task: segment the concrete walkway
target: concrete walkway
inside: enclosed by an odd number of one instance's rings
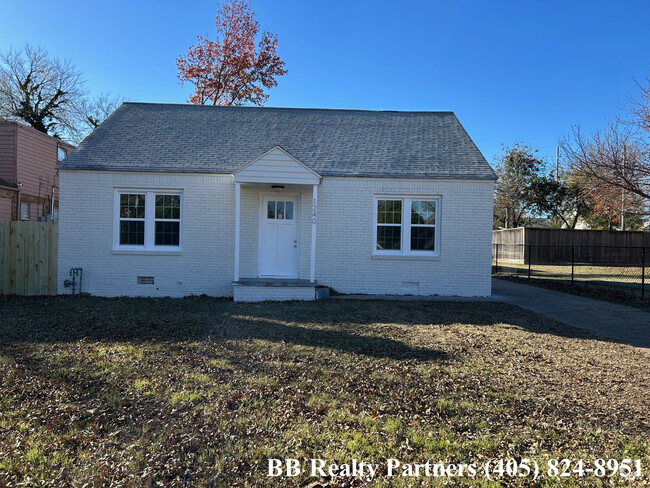
[[[502,279],[492,279],[492,299],[521,307],[544,315],[566,324],[591,331],[603,337],[609,338],[621,343],[629,344],[638,347],[650,349],[650,313],[637,308],[560,292],[534,286],[525,285]]]

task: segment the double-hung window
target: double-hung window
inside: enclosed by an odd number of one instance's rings
[[[439,255],[439,223],[440,201],[439,197],[411,197],[384,196],[375,198],[375,226],[374,255],[388,255],[435,256]]]
[[[180,192],[137,190],[116,191],[115,201],[114,250],[179,251],[181,246],[181,204],[182,196]]]

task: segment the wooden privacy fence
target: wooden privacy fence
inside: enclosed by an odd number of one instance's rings
[[[558,264],[570,262],[574,259],[580,262],[597,264],[603,263],[637,265],[641,255],[635,248],[650,248],[650,232],[634,231],[573,230],[565,229],[526,228],[509,229],[493,231],[493,252],[498,251],[499,259],[503,262],[509,262],[527,264],[531,261],[538,264]]]
[[[493,244],[571,245],[594,246],[650,247],[650,232],[638,231],[620,231],[569,229],[557,229],[545,228],[521,227],[511,229],[497,230],[493,231]]]
[[[31,295],[55,295],[57,291],[57,276],[58,224],[49,222],[0,221],[0,294]]]

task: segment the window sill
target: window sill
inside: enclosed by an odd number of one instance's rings
[[[407,255],[385,254],[373,254],[372,257],[373,260],[386,260],[409,261],[440,261],[440,255]]]
[[[110,252],[115,255],[143,255],[166,256],[170,256],[183,255],[182,250],[134,250],[114,249]]]

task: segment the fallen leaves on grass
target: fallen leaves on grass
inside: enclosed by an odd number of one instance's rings
[[[98,486],[316,486],[360,486],[368,483],[361,479],[267,478],[267,458],[319,458],[348,463],[352,458],[381,463],[390,457],[409,462],[477,462],[495,457],[639,458],[650,463],[647,386],[650,382],[649,356],[640,350],[606,341],[506,305],[429,302],[330,302],[245,305],[205,298],[177,300],[86,299],[0,299],[6,318],[0,327],[0,485]],[[436,480],[378,479],[379,484],[436,484]],[[608,480],[570,480],[584,486],[607,486]],[[504,480],[504,486],[527,485],[529,479]]]

